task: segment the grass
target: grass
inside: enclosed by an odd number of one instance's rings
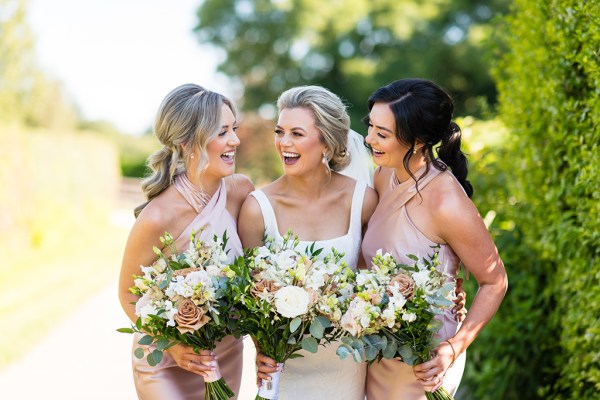
[[[88,298],[99,292],[108,284],[118,278],[119,267],[128,229],[107,224],[90,232],[78,231],[70,237],[65,236],[61,247],[27,250],[18,256],[5,259],[0,267],[0,282],[4,282],[0,297],[0,324],[2,328],[2,341],[0,341],[0,370],[23,356],[51,330],[57,326],[71,313]]]

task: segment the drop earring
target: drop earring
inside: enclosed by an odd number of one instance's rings
[[[324,152],[322,155],[323,155],[322,162],[325,165],[329,164],[328,163],[327,157],[327,153]]]

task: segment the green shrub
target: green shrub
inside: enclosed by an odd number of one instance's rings
[[[500,102],[499,114],[510,132],[503,146],[494,149],[495,154],[484,157],[476,170],[499,180],[499,186],[484,188],[480,203],[498,212],[492,231],[508,270],[510,289],[499,313],[473,346],[464,382],[473,399],[590,399],[599,397],[600,389],[600,261],[600,196],[599,129],[600,107],[600,8],[596,2],[582,0],[514,1],[503,38],[507,51],[496,67]]]

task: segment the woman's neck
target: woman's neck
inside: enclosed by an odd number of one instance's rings
[[[319,171],[318,173],[301,176],[294,176],[284,175],[282,178],[282,182],[284,183],[286,192],[293,195],[295,197],[300,197],[308,200],[313,199],[317,199],[323,195],[328,189],[332,180],[332,176],[324,171]]]
[[[188,171],[186,173],[187,177],[193,185],[202,191],[210,196],[214,195],[219,187],[222,178],[211,177],[204,173],[197,175],[192,174]]]
[[[420,155],[413,155],[409,161],[409,166],[410,174],[407,170],[403,164],[395,168],[394,169],[397,178],[400,182],[404,182],[411,179],[411,174],[414,176],[416,172],[426,165],[426,161],[424,157]]]

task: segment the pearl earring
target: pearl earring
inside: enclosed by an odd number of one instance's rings
[[[322,155],[323,155],[322,162],[325,165],[329,164],[328,163],[327,157],[327,153],[324,152]]]
[[[413,154],[414,156],[417,152],[417,150],[415,147],[413,150]]]

